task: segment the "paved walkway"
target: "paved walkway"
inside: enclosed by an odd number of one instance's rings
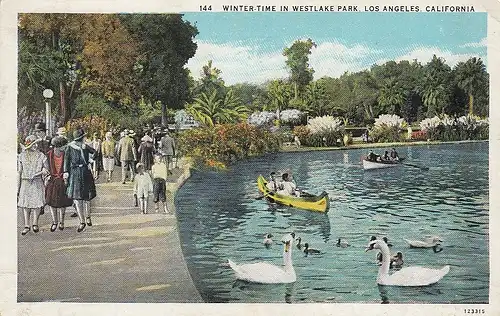
[[[149,214],[141,214],[139,208],[134,207],[132,183],[121,184],[119,168],[115,168],[112,183],[102,183],[103,174],[97,185],[97,196],[92,202],[93,227],[88,227],[81,233],[75,232],[79,223],[78,218],[72,218],[73,208],[68,208],[64,231],[50,232],[51,216],[48,207],[40,219],[40,232],[36,234],[31,232],[24,236],[20,235],[23,225],[22,213],[18,211],[18,302],[56,301],[70,302],[203,302],[192,282],[181,250],[176,215],[155,214],[152,199],[150,199]],[[188,170],[176,169],[168,184],[170,210],[173,210],[173,192],[182,181],[189,176]]]

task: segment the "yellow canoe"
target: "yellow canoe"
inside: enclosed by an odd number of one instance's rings
[[[318,196],[297,197],[280,195],[268,189],[266,185],[268,183],[264,177],[260,175],[257,180],[257,185],[259,190],[266,198],[271,200],[276,203],[301,209],[319,212],[327,212],[329,208],[329,198],[327,193],[325,192]]]

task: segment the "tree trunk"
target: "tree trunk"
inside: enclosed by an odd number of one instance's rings
[[[472,94],[470,92],[469,95],[469,115],[473,115],[473,104],[474,98]]]
[[[162,111],[161,119],[161,123],[163,127],[167,127],[167,107],[165,103],[163,101],[161,104],[161,113]]]
[[[67,122],[68,118],[68,114],[66,110],[67,109],[66,102],[66,95],[65,86],[63,82],[59,82],[60,98],[60,119],[62,124],[64,124]]]

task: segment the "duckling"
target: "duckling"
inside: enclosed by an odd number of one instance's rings
[[[304,248],[303,252],[307,255],[308,254],[320,254],[321,252],[321,251],[316,249],[310,248],[309,249],[309,244],[307,243],[304,244]]]
[[[337,247],[346,248],[350,246],[350,244],[346,241],[345,240],[343,241],[339,238],[336,244]]]
[[[297,242],[296,247],[300,250],[302,250],[301,237],[297,237]]]
[[[273,241],[271,238],[274,236],[271,234],[268,234],[264,235],[263,245],[268,246],[272,245]]]

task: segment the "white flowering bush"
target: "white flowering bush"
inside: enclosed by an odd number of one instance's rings
[[[453,141],[471,139],[484,139],[488,138],[488,130],[489,128],[488,119],[482,119],[476,116],[470,115],[462,116],[457,118],[451,117],[447,115],[443,115],[441,118],[437,116],[425,119],[420,122],[420,126],[421,130],[426,132],[430,140]]]
[[[406,128],[407,124],[405,120],[397,115],[394,115],[384,114],[379,116],[379,117],[375,119],[374,128],[390,127],[394,127],[401,128],[401,129]]]
[[[443,123],[442,122],[441,119],[437,116],[435,116],[431,118],[427,118],[421,121],[419,125],[420,125],[421,130],[427,131],[438,128],[439,125]]]
[[[372,139],[376,142],[396,142],[404,140],[404,132],[408,125],[404,119],[396,115],[383,114],[376,118],[374,125],[371,131]]]
[[[344,127],[341,119],[330,116],[324,116],[320,117],[316,117],[309,120],[306,128],[309,132],[309,139],[305,143],[315,147],[324,146],[335,146],[339,144],[338,140],[343,138]],[[302,138],[300,142],[304,142]]]
[[[280,119],[283,123],[294,124],[299,123],[302,119],[304,113],[299,110],[295,109],[289,109],[282,111],[280,114]]]
[[[309,120],[307,125],[312,134],[322,133],[327,132],[337,132],[341,129],[342,125],[342,121],[339,119],[332,116],[323,116],[321,117],[316,117]]]
[[[250,115],[247,120],[247,122],[251,125],[262,127],[263,126],[270,126],[272,125],[274,120],[277,118],[276,113],[272,112],[263,111],[261,112],[255,112]]]

